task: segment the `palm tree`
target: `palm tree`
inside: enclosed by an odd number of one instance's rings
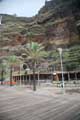
[[[1,85],[3,85],[4,75],[4,71],[5,73],[4,69],[5,67],[3,63],[1,65],[0,63],[1,73]]]
[[[29,43],[33,42],[32,41],[32,39],[34,35],[34,33],[29,30],[28,29],[27,36],[29,39]]]
[[[43,48],[42,44],[38,44],[37,42],[30,42],[32,43],[28,43],[26,46],[23,54],[22,57],[27,58],[26,61],[27,59],[29,63],[31,60],[31,63],[30,63],[32,67],[33,73],[33,90],[36,91],[36,80],[35,75],[36,67],[37,63],[41,61],[43,57],[44,58],[46,56],[46,52],[44,50],[44,46]]]
[[[15,64],[17,60],[16,61],[16,57],[17,56],[13,55],[8,57],[8,61],[10,68],[10,86],[12,86],[12,78],[13,66]]]

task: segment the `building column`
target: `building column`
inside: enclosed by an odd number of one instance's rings
[[[68,81],[70,81],[70,73],[68,71]]]
[[[77,80],[77,73],[75,71],[75,80]]]
[[[29,84],[31,84],[31,75],[29,73]]]

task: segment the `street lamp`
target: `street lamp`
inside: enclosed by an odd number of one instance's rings
[[[62,48],[58,48],[59,53],[60,57],[61,66],[62,78],[62,88],[64,88],[64,78],[63,67],[62,54]]]

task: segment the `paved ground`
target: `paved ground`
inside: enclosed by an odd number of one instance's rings
[[[80,120],[80,95],[78,94],[71,94],[73,95],[65,94],[55,94],[57,93],[53,90],[55,89],[49,91],[49,89],[39,90],[36,92],[34,92],[25,88],[13,87],[12,88],[8,87],[4,87],[0,86],[0,120]],[[57,89],[56,90],[57,92]]]

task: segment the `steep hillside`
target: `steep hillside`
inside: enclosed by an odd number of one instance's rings
[[[47,50],[53,49],[56,47],[60,46],[64,47],[68,47],[74,44],[79,44],[80,42],[80,0],[52,0],[50,1],[46,1],[44,6],[40,9],[39,13],[34,17],[30,18],[24,18],[18,17],[14,15],[13,16],[9,15],[2,15],[2,25],[0,25],[0,52],[0,56],[4,54],[10,54],[12,51],[16,53],[16,52],[19,48],[21,46],[30,41],[30,39],[34,41],[45,43],[44,44]]]
[[[70,45],[75,43],[79,43],[80,41],[80,34],[79,36],[80,30],[80,24],[79,26],[80,20],[80,1],[78,0],[53,0],[51,1],[46,1],[45,6],[39,11],[38,18],[38,24],[42,24],[45,25],[46,30],[47,34],[50,38],[53,43],[57,45],[61,45],[64,44],[62,45],[70,44]],[[52,40],[51,38],[52,36]]]

